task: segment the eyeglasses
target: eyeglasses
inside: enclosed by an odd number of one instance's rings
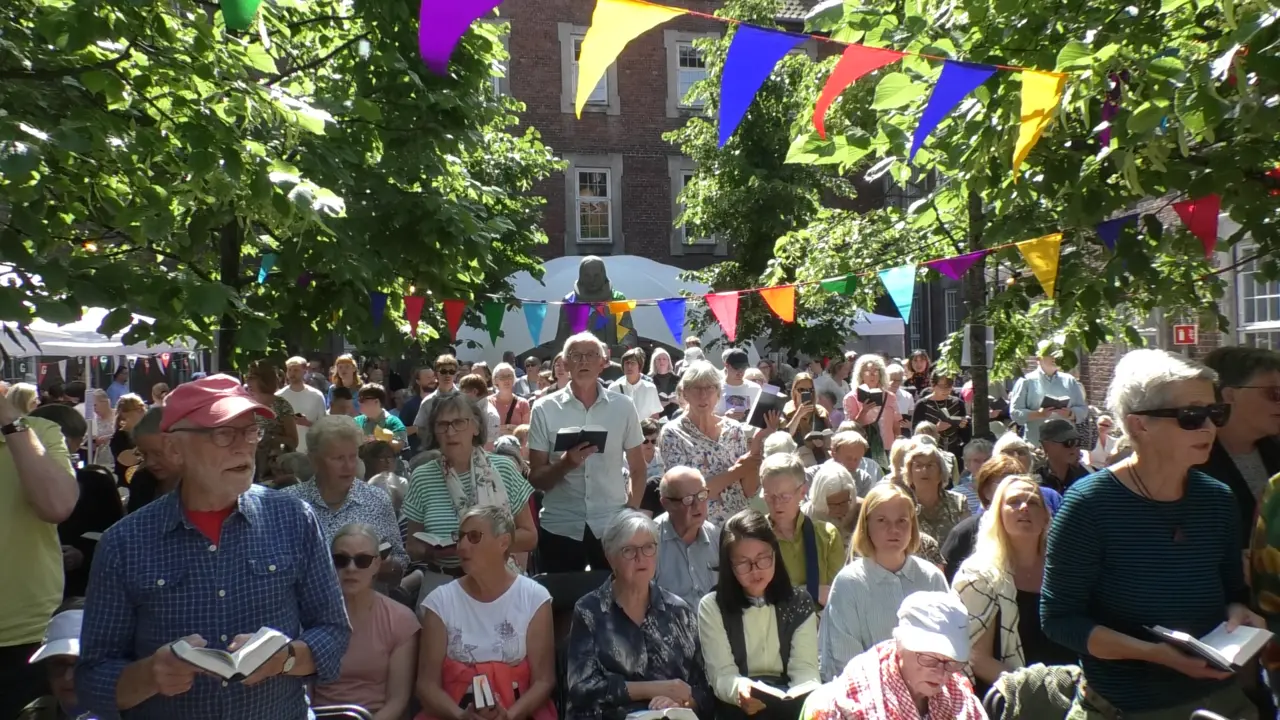
[[[745,575],[756,569],[767,570],[773,567],[775,559],[773,554],[753,559],[745,559],[733,562],[732,565],[733,572],[737,575]]]
[[[454,376],[458,373],[456,368],[438,368],[435,373],[440,376]]]
[[[917,653],[916,655],[917,663],[922,667],[930,669],[941,668],[947,673],[956,673],[961,671],[965,667],[965,663],[952,660],[945,660],[929,655]]]
[[[1275,402],[1280,402],[1280,387],[1274,386],[1230,386],[1240,389],[1256,389],[1266,391],[1265,394],[1270,401]]]
[[[184,432],[208,436],[216,447],[225,448],[232,446],[237,440],[242,438],[246,442],[255,444],[261,441],[264,435],[264,429],[256,424],[243,428],[228,427],[206,428],[175,428],[169,432]]]
[[[674,503],[679,503],[687,507],[691,506],[695,503],[700,503],[706,501],[709,497],[709,492],[705,489],[696,493],[682,497],[673,497],[669,496],[665,499]]]
[[[366,554],[360,554],[353,556],[342,554],[333,554],[332,559],[336,569],[341,570],[346,568],[353,563],[357,569],[368,569],[377,556]]]
[[[653,557],[656,555],[658,546],[654,541],[640,546],[626,546],[621,549],[620,554],[622,558],[628,561],[634,561],[638,556]]]
[[[437,435],[443,435],[453,433],[462,433],[469,425],[472,419],[468,418],[457,418],[452,420],[439,421],[435,423],[435,431]]]
[[[566,356],[571,363],[586,363],[598,361],[603,357],[598,353],[571,353]]]
[[[784,493],[774,493],[767,492],[763,493],[765,500],[774,500],[785,503],[791,502],[796,498],[798,493],[794,492]]]
[[[1217,427],[1223,427],[1228,421],[1231,414],[1231,405],[1223,403],[1210,404],[1212,405],[1156,409],[1132,412],[1133,415],[1176,419],[1180,428],[1186,430],[1197,430],[1203,428],[1206,420],[1210,421]]]
[[[452,534],[455,544],[461,541],[464,537],[470,545],[476,545],[481,542],[485,535],[484,531],[476,530],[470,531],[456,531]]]

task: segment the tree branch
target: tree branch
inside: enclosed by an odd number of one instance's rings
[[[285,27],[293,30],[310,24],[329,21],[348,21],[354,19],[352,16],[326,15],[285,24]]]
[[[52,80],[114,66],[124,61],[129,55],[133,47],[131,40],[120,55],[93,64],[69,68],[54,68],[38,70],[0,70],[0,79],[28,80],[35,81]]]
[[[263,85],[270,87],[298,73],[319,67],[329,60],[357,43],[361,40],[367,39],[367,34],[361,34],[341,45],[332,51],[312,61],[293,68],[267,80]]]

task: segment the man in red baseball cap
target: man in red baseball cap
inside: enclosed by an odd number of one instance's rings
[[[296,499],[253,484],[255,451],[263,433],[256,419],[274,416],[229,375],[215,375],[181,385],[168,395],[161,421],[167,457],[182,475],[177,489],[129,515],[106,532],[97,546],[87,596],[76,687],[85,708],[106,719],[129,709],[131,718],[307,718],[305,683],[312,676],[321,683],[336,680],[349,638],[348,620],[331,559],[315,514]],[[192,646],[233,650],[264,626],[283,633],[294,640],[240,682],[225,682],[179,659],[170,646],[180,638]]]

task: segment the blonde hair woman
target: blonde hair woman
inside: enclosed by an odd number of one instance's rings
[[[924,532],[943,540],[960,521],[970,516],[968,502],[963,494],[945,489],[948,476],[948,466],[937,446],[922,443],[918,444],[905,455],[905,481],[918,505],[919,521]]]
[[[679,376],[675,374],[674,365],[668,352],[662,348],[655,348],[650,363],[650,377],[659,393],[659,399],[663,406],[665,416],[671,417],[677,409],[676,395]]]
[[[981,688],[989,686],[1002,674],[1033,664],[1075,664],[1074,654],[1049,640],[1040,628],[1039,605],[1050,516],[1038,484],[1029,475],[1012,475],[1001,481],[996,490],[989,510],[982,518],[974,554],[962,563],[954,581],[954,588],[968,610],[971,651],[969,672]]]
[[[837,676],[853,657],[890,638],[897,623],[897,610],[906,596],[919,591],[948,591],[945,578],[936,566],[914,555],[921,545],[921,529],[918,522],[915,499],[900,487],[888,483],[877,485],[862,502],[852,540],[851,560],[837,575],[833,583],[819,632],[819,665],[822,681],[829,682]]]
[[[122,486],[126,485],[129,475],[129,469],[139,464],[141,457],[137,452],[132,433],[133,427],[145,415],[147,408],[142,398],[133,392],[120,397],[115,408],[114,432],[109,443],[110,452],[114,462],[114,469],[118,482]]]
[[[867,353],[856,360],[853,372],[853,387],[843,399],[843,407],[846,417],[855,421],[869,444],[868,456],[877,462],[884,463],[888,456],[888,450],[899,434],[901,416],[896,392],[891,390],[885,362],[881,356]]]
[[[893,442],[889,455],[890,473],[889,478],[891,482],[905,487],[905,461],[907,453],[915,447],[918,442],[913,438],[901,438]]]
[[[15,383],[8,391],[6,395],[14,408],[18,413],[25,416],[39,406],[39,390],[35,385],[28,383]]]

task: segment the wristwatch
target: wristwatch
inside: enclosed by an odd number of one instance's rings
[[[27,431],[30,429],[25,417],[19,417],[12,422],[6,425],[0,426],[0,435],[6,436]]]
[[[282,668],[282,674],[287,675],[291,673],[296,664],[296,655],[293,643],[291,642],[286,645],[287,655]]]

